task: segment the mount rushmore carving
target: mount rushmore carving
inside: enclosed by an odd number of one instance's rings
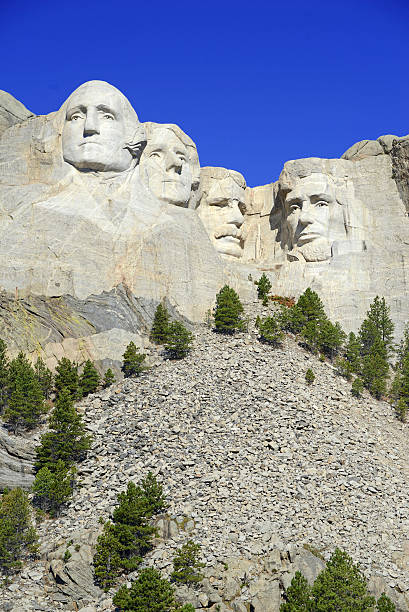
[[[33,313],[33,300],[40,300],[48,315],[35,314],[30,333],[19,327],[24,350],[42,349],[51,362],[67,350],[71,356],[116,361],[125,343],[132,337],[142,344],[153,306],[164,299],[181,315],[198,322],[212,305],[216,293],[227,281],[246,299],[254,297],[254,279],[264,271],[270,276],[275,294],[297,295],[309,285],[320,293],[331,317],[349,329],[357,328],[375,294],[386,296],[399,331],[408,317],[409,175],[408,139],[390,136],[354,145],[341,159],[311,158],[287,162],[278,180],[262,187],[249,187],[241,173],[223,168],[200,167],[197,145],[176,124],[141,123],[127,98],[111,84],[93,80],[78,87],[55,113],[35,117],[7,93],[0,94],[2,133],[0,137],[0,285],[3,297],[3,314],[13,305]],[[53,319],[49,313],[63,304],[67,312]],[[20,117],[7,108],[20,107]],[[107,315],[108,301],[112,316]]]

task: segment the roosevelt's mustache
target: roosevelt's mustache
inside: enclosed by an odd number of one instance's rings
[[[214,234],[215,238],[220,238],[226,236],[232,236],[236,238],[240,238],[241,236],[241,230],[236,225],[232,224],[225,224],[223,225],[218,227]]]

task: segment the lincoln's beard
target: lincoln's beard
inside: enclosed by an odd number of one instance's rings
[[[299,251],[307,262],[316,262],[323,261],[327,260],[331,258],[331,246],[327,239],[323,238],[319,238],[297,248],[296,246],[296,250]]]

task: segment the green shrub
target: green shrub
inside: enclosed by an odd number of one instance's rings
[[[312,369],[308,368],[305,375],[305,379],[307,383],[309,385],[313,383],[315,379],[315,375]]]
[[[44,434],[41,438],[41,443],[36,449],[36,456],[35,467],[37,471],[46,466],[51,472],[55,471],[57,462],[61,460],[68,468],[85,457],[86,451],[91,447],[91,437],[86,434],[81,415],[77,411],[74,405],[71,393],[68,389],[61,389],[55,407],[50,417],[49,423],[50,431]]]
[[[20,487],[10,491],[5,491],[0,500],[0,572],[7,575],[20,568],[22,556],[27,553],[36,554],[38,548],[37,535],[31,521],[31,512],[27,494]]]
[[[83,370],[80,376],[79,381],[80,388],[82,396],[86,396],[90,393],[93,393],[97,390],[100,383],[100,377],[94,365],[91,360],[87,360],[84,365]]]
[[[170,578],[172,582],[183,584],[190,586],[198,583],[203,580],[203,576],[200,572],[200,569],[204,567],[204,564],[200,562],[200,545],[190,540],[179,549],[178,549],[174,557],[173,562],[174,569]]]
[[[337,358],[335,362],[335,367],[338,374],[346,379],[346,380],[350,381],[352,380],[352,376],[353,370],[351,365],[349,361],[345,358]]]
[[[311,603],[311,589],[305,577],[298,571],[297,571],[294,576],[289,587],[285,590],[285,603],[281,604],[280,608],[280,612],[312,612]]]
[[[49,513],[52,517],[57,516],[62,506],[67,503],[72,494],[75,480],[75,469],[67,467],[63,461],[59,460],[53,466],[53,472],[47,467],[41,468],[37,473],[32,487],[33,495],[33,503],[42,510]]]
[[[273,345],[277,345],[283,340],[284,334],[281,328],[280,322],[277,316],[273,315],[263,318],[257,317],[256,322],[256,327],[259,332],[261,341]]]
[[[128,345],[123,355],[123,361],[122,370],[125,377],[130,377],[138,376],[147,368],[143,364],[147,355],[139,353],[133,341],[131,341]]]
[[[180,359],[185,357],[191,349],[191,345],[194,338],[193,334],[184,327],[183,324],[178,321],[173,321],[168,327],[167,337],[165,346],[168,356],[172,359]]]
[[[216,304],[214,310],[214,324],[217,332],[225,334],[233,334],[236,330],[244,330],[245,324],[241,316],[244,310],[238,295],[235,290],[227,285],[225,285],[219,292],[216,297]]]
[[[257,287],[258,300],[262,300],[264,306],[268,306],[268,294],[272,287],[272,285],[268,277],[263,273],[259,280],[254,282]]]
[[[150,338],[153,343],[161,345],[164,344],[167,340],[169,322],[170,318],[169,313],[167,309],[164,305],[160,303],[157,307],[155,311],[153,323],[152,328],[150,334]]]
[[[113,599],[113,603],[121,609],[125,611],[144,612],[173,612],[176,607],[174,595],[174,589],[166,579],[162,578],[160,573],[156,569],[150,568],[145,568],[140,572],[138,577],[132,584],[131,588],[127,588],[125,585],[120,588]]]
[[[397,611],[395,606],[392,602],[389,597],[387,597],[385,593],[382,593],[378,600],[377,601],[377,609],[376,607],[377,612],[393,612]]]
[[[117,381],[114,374],[110,368],[109,367],[105,373],[103,381],[103,387],[104,389],[110,386]]]
[[[94,571],[97,582],[103,589],[108,590],[115,582],[120,573],[136,570],[143,557],[152,547],[152,539],[158,530],[150,524],[151,517],[167,508],[167,503],[161,486],[151,472],[137,485],[129,481],[126,492],[118,494],[118,505],[113,512],[112,521],[107,521],[104,526],[104,531],[98,539],[94,559]]]
[[[53,381],[54,377],[51,371],[45,364],[41,357],[39,356],[36,361],[34,368],[35,374],[42,390],[43,396],[47,399],[49,398],[53,389]]]
[[[400,398],[397,403],[395,409],[396,415],[399,420],[403,423],[405,423],[407,419],[407,406],[406,401],[402,398]]]
[[[362,395],[364,387],[363,382],[360,378],[355,378],[352,384],[351,388],[351,392],[353,396],[358,398]]]

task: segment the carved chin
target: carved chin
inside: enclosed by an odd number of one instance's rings
[[[320,240],[316,240],[310,243],[304,245],[298,249],[301,253],[307,262],[316,262],[323,261],[327,260],[331,258],[331,247],[328,241],[324,239]]]
[[[231,236],[225,236],[220,238],[216,239],[216,247],[219,253],[233,257],[240,258],[242,255],[242,247],[240,242],[238,239]]]

